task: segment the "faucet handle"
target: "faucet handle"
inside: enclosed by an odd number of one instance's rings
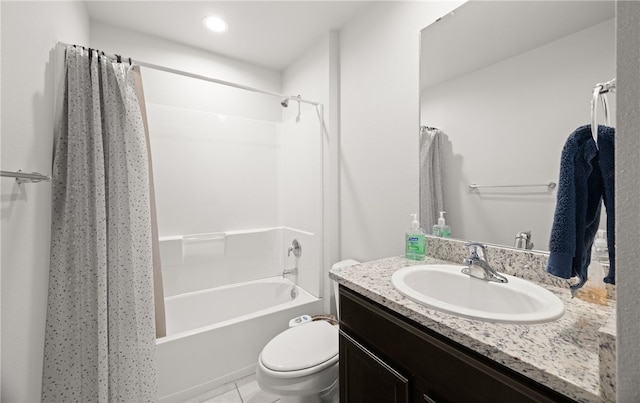
[[[531,231],[523,231],[516,234],[515,239],[515,247],[519,249],[525,249],[529,250],[533,248],[534,244],[531,242],[532,236]]]
[[[288,248],[287,256],[289,257],[291,253],[292,251],[295,257],[299,257],[302,253],[302,249],[301,245],[297,239],[292,240],[292,246]]]
[[[470,243],[465,243],[465,245],[464,246],[468,248],[470,256],[470,258],[486,259],[486,247],[482,243],[476,242],[468,242]]]

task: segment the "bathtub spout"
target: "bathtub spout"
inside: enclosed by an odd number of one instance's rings
[[[283,278],[287,275],[292,274],[298,275],[298,269],[297,267],[292,269],[287,269],[283,270],[282,274]]]

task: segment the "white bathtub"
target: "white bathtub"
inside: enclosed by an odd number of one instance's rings
[[[259,353],[266,343],[277,334],[286,329],[291,318],[306,314],[314,315],[322,312],[322,301],[296,286],[297,296],[292,300],[291,293],[293,283],[279,276],[266,279],[258,280],[173,296],[166,298],[167,336],[157,340],[159,391],[160,402],[176,402],[195,397],[223,384],[253,373]]]

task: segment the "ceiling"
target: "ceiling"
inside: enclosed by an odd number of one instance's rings
[[[615,2],[610,0],[600,1],[588,0],[581,1],[470,1],[421,31],[421,90],[453,78],[458,77],[530,50],[615,17]]]
[[[338,29],[372,2],[366,1],[237,1],[86,1],[86,6],[91,20],[148,34],[206,50],[222,55],[280,71],[284,69],[306,49],[330,29]],[[202,23],[203,18],[210,15],[217,15],[225,19],[229,27],[226,33],[216,34],[205,29]]]

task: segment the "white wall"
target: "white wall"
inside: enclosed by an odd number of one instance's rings
[[[57,41],[74,42],[89,42],[89,20],[83,3],[77,2],[2,2],[2,157],[1,166],[3,170],[37,171],[51,174],[54,124],[54,49]],[[2,258],[2,402],[34,402],[40,400],[50,247],[50,183],[16,185],[12,179],[2,178]]]
[[[421,29],[458,6],[461,2],[379,2],[364,11],[340,31],[340,57],[341,191],[341,257],[365,261],[404,253],[404,233],[411,223],[409,214],[418,212],[419,48],[419,33]]]
[[[638,246],[640,242],[640,161],[638,157],[640,150],[640,137],[638,129],[640,125],[640,50],[640,3],[631,1],[619,1],[617,5],[617,64],[618,130],[616,134],[616,221],[617,301],[617,401],[621,403],[631,403],[640,401],[640,389],[637,382],[640,377],[640,313],[638,302],[640,286],[640,272],[638,268]]]
[[[595,83],[607,81],[615,76],[615,21],[611,19],[513,57],[423,90],[421,101],[421,121],[423,125],[438,127],[446,133],[443,143],[444,198],[448,224],[452,227],[453,237],[512,246],[516,233],[531,230],[536,249],[547,250],[556,202],[556,191],[549,191],[546,187],[468,190],[468,184],[539,184],[558,181],[561,151],[567,138],[577,127],[590,122],[590,91]],[[611,125],[615,127],[615,95],[610,97]],[[603,112],[599,105],[599,123],[604,124]],[[432,61],[439,64],[447,61]]]
[[[109,53],[114,53],[149,63],[271,91],[279,92],[281,85],[281,74],[277,71],[261,67],[152,36],[120,28],[116,28],[96,21],[91,21],[91,46]],[[155,103],[201,111],[215,111],[223,114],[243,116],[261,120],[280,121],[280,102],[274,102],[272,97],[177,75],[144,68],[142,70],[146,102]]]

